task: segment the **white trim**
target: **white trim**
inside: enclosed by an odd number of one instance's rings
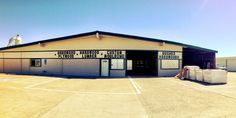
[[[44,84],[52,82],[57,80],[61,80],[59,78],[58,79],[54,79],[42,82],[30,85],[23,87],[26,89],[30,88]]]
[[[137,93],[130,93],[126,92],[128,93],[124,92],[117,93],[111,92],[84,92],[72,91],[62,90],[56,89],[52,89],[38,88],[29,88],[27,89],[32,89],[45,91],[54,92],[62,92],[67,93],[82,94],[103,94],[108,95],[106,94],[110,95],[108,94],[117,95],[134,95]]]
[[[129,81],[130,81],[133,87],[134,87],[137,94],[141,94],[141,91],[138,89],[141,88],[133,79],[129,77]],[[138,86],[139,86],[139,87],[138,88]]]

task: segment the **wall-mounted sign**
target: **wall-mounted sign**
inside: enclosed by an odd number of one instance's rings
[[[107,58],[120,59],[125,58],[125,51],[115,50],[106,50],[108,51],[102,50],[87,50],[75,51],[71,50],[67,51],[68,50],[64,50],[62,51],[58,51],[57,55],[59,59],[60,58],[81,58],[90,59],[103,58]]]
[[[158,52],[158,59],[160,59],[160,64],[161,70],[164,69],[170,69],[179,70],[180,66],[180,61],[182,58],[182,52],[166,51],[162,51]]]
[[[158,59],[167,60],[175,60],[182,59],[182,53],[180,52],[176,52],[162,51],[164,52],[159,52],[158,57],[160,58]]]
[[[123,51],[117,51],[113,50],[111,51],[107,51],[107,54],[104,55],[104,58],[125,58],[125,54],[123,53],[121,52]]]
[[[75,51],[68,50],[64,50],[62,51],[58,51],[58,55],[57,53],[58,57],[59,58],[74,58],[75,52]]]
[[[99,53],[99,51],[95,50],[83,50],[85,51],[80,51],[80,53],[79,53],[82,57],[83,58],[97,58],[97,56]]]

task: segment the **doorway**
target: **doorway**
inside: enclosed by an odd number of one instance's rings
[[[127,75],[132,76],[157,76],[158,74],[157,67],[158,62],[157,57],[158,52],[156,51],[127,51]]]
[[[209,52],[201,50],[194,49],[188,48],[183,48],[183,67],[187,65],[194,65],[198,66],[202,69],[214,69],[216,67],[215,62],[215,52]]]
[[[109,75],[109,59],[101,59],[101,76],[104,77],[108,77]]]

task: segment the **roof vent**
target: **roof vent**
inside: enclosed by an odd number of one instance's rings
[[[22,37],[21,39],[20,35],[17,35],[9,39],[9,42],[7,46],[11,46],[18,45],[22,43]]]

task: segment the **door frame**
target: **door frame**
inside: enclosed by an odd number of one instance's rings
[[[100,59],[100,77],[110,77],[110,69],[111,67],[110,68],[111,64],[110,65],[111,61],[110,63],[111,60],[107,58],[102,58],[104,59]],[[102,60],[108,60],[108,76],[102,76]]]

